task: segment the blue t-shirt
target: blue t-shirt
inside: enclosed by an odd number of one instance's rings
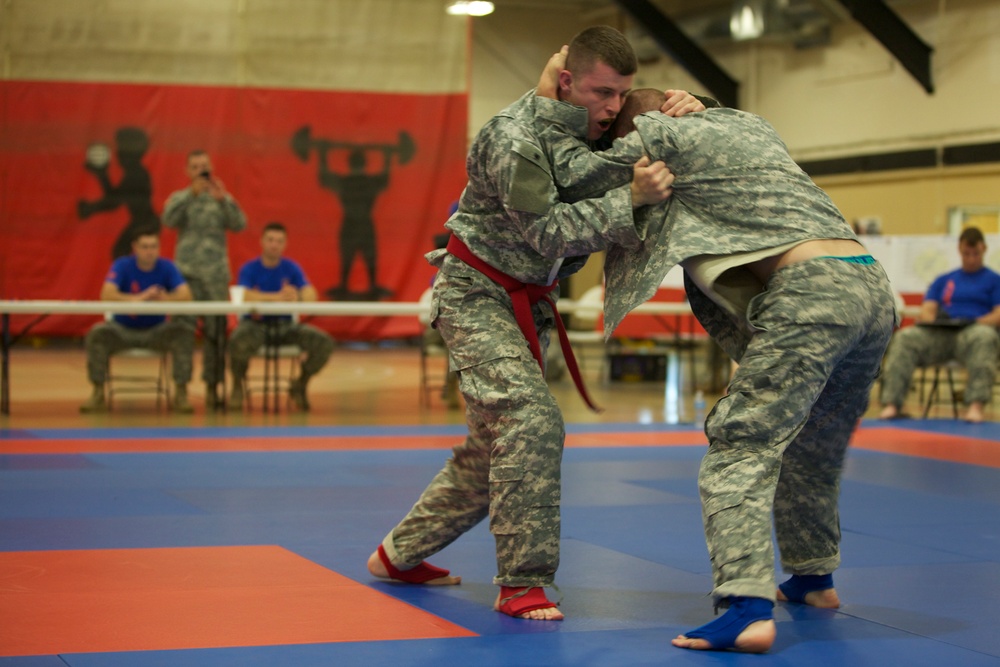
[[[1000,275],[986,266],[978,271],[970,273],[959,269],[939,277],[932,283],[925,296],[925,300],[937,302],[941,310],[953,319],[975,319],[988,313],[1000,304]]]
[[[114,284],[120,292],[128,294],[137,294],[153,286],[161,286],[166,292],[171,292],[186,282],[173,261],[159,257],[151,271],[140,270],[134,254],[116,259],[106,275],[105,282]],[[116,314],[114,320],[126,327],[138,329],[147,329],[161,323],[166,320],[166,315],[138,315]]]
[[[245,263],[240,269],[238,277],[238,285],[264,292],[279,292],[286,285],[291,285],[299,289],[305,287],[309,282],[300,266],[293,260],[286,258],[281,258],[278,265],[274,267],[266,267],[259,257]],[[280,319],[291,319],[290,316],[280,316]]]

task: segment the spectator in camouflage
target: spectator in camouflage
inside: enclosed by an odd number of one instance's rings
[[[172,193],[166,201],[162,221],[164,226],[178,229],[175,260],[197,301],[225,301],[229,299],[228,287],[231,278],[226,235],[226,231],[239,232],[247,226],[247,220],[236,200],[227,191],[224,184],[213,172],[210,158],[204,150],[195,150],[188,154],[186,172],[191,182],[189,187]],[[224,382],[225,316],[207,316],[202,318],[203,348],[203,379],[206,384],[206,407],[213,409],[221,405],[218,385]],[[196,316],[189,316],[183,319],[195,327]]]

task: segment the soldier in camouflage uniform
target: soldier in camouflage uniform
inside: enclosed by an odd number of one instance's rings
[[[544,300],[532,305],[533,331],[522,330],[514,314],[518,298],[482,272],[493,269],[529,291],[550,289],[557,280],[580,270],[588,255],[613,243],[632,248],[640,242],[632,218],[633,207],[668,196],[668,175],[661,165],[635,167],[636,181],[609,190],[601,198],[570,205],[560,202],[545,156],[531,128],[536,97],[531,91],[486,124],[473,143],[467,162],[469,181],[456,212],[445,225],[453,234],[447,249],[431,252],[427,259],[440,270],[433,286],[431,321],[445,340],[467,407],[468,436],[423,493],[408,515],[389,533],[367,563],[372,574],[412,583],[455,584],[460,579],[423,562],[488,516],[495,540],[498,573],[493,582],[502,587],[494,608],[515,617],[557,621],[563,617],[542,591],[553,583],[559,560],[560,518],[560,466],[565,433],[561,412],[525,339],[537,333],[543,359],[555,313]],[[635,55],[621,33],[609,28],[593,28],[577,36],[571,46],[566,98],[588,107],[589,137],[599,138],[616,114],[636,68]],[[687,95],[679,106],[698,102]]]
[[[631,309],[651,297],[672,265],[683,264],[691,308],[712,337],[740,364],[727,392],[710,413],[704,428],[710,444],[699,474],[706,538],[712,561],[716,607],[728,608],[721,618],[673,640],[677,647],[768,651],[775,637],[772,609],[775,598],[825,607],[839,606],[831,575],[840,563],[838,501],[840,474],[849,438],[868,404],[870,391],[896,320],[893,294],[883,269],[869,256],[830,199],[795,165],[773,128],[759,117],[732,109],[712,109],[678,119],[656,112],[634,117],[635,131],[614,143],[613,150],[595,155],[584,145],[586,112],[565,102],[538,100],[535,128],[549,152],[558,186],[567,202],[595,196],[628,180],[630,164],[644,154],[666,163],[675,176],[673,197],[663,204],[635,212],[646,237],[639,251],[629,247],[610,248],[606,265],[605,332],[608,336]],[[658,108],[662,93],[651,91],[631,95],[619,118],[624,136],[635,113]],[[772,544],[772,510],[783,568],[793,575],[776,593]]]
[[[189,187],[171,194],[165,205],[162,222],[164,226],[178,229],[178,239],[175,251],[175,261],[188,282],[195,299],[199,301],[225,301],[229,299],[228,288],[230,277],[226,232],[243,230],[247,224],[245,216],[235,199],[227,192],[223,183],[213,174],[210,158],[204,151],[195,150],[188,155],[186,171],[192,183]],[[206,384],[206,405],[214,409],[219,403],[218,385],[224,382],[224,358],[225,316],[207,316],[202,319],[203,333],[203,379]],[[186,319],[193,327],[196,319],[192,316]]]
[[[88,377],[93,386],[92,396],[79,408],[84,413],[104,412],[108,410],[105,386],[110,355],[122,350],[137,347],[171,352],[175,390],[169,408],[186,414],[193,411],[187,397],[187,385],[192,375],[192,355],[194,343],[194,331],[190,325],[175,318],[168,321],[164,315],[144,315],[116,314],[111,320],[94,325],[85,337]],[[102,301],[191,301],[191,291],[174,263],[159,256],[160,240],[158,231],[139,229],[133,236],[131,243],[132,254],[116,259],[109,270],[99,296]]]

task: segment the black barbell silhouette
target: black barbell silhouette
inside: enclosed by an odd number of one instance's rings
[[[355,151],[360,150],[376,150],[385,152],[387,159],[394,153],[401,164],[406,164],[413,156],[416,148],[411,136],[406,131],[400,131],[397,143],[393,144],[381,143],[353,143],[312,137],[311,127],[307,125],[297,130],[293,135],[291,141],[291,147],[296,156],[304,162],[308,161],[310,152],[314,150],[321,152],[338,149]]]

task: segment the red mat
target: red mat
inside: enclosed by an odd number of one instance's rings
[[[461,435],[396,436],[351,436],[166,438],[104,439],[0,439],[0,454],[63,454],[175,452],[318,451],[439,449],[446,450],[461,442]],[[851,446],[863,449],[1000,468],[1000,448],[995,441],[990,440],[889,427],[881,428],[863,427],[855,435]],[[665,446],[707,445],[703,431],[686,431],[600,432],[571,434],[567,436],[566,447]]]
[[[0,553],[0,656],[53,655],[71,653],[182,649],[477,636],[469,631],[342,576],[278,546],[14,552]]]
[[[916,456],[938,460],[1000,468],[1000,445],[997,441],[895,428],[863,428],[856,433],[851,446],[867,450]]]
[[[315,451],[440,449],[446,450],[462,442],[462,435],[327,436],[279,437],[209,437],[144,438],[138,435],[134,438],[104,439],[0,439],[0,454],[56,454],[101,453],[267,451]],[[690,431],[686,432],[606,432],[568,435],[566,443],[568,447],[656,446],[705,444],[706,440],[702,432]]]

